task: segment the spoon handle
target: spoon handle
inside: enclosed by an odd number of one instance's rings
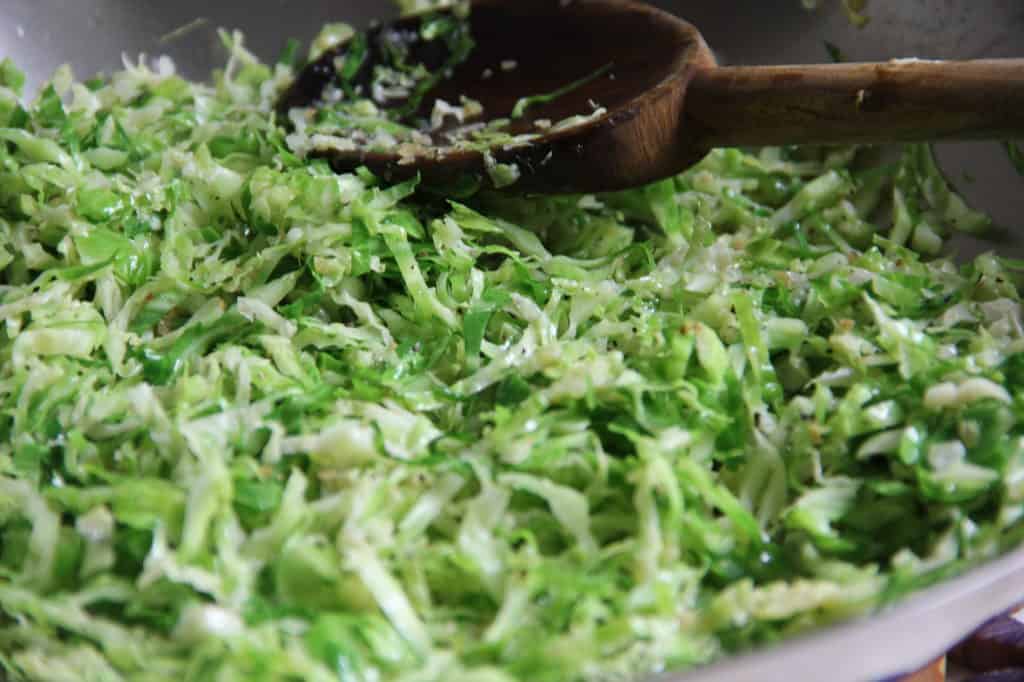
[[[688,86],[685,104],[686,126],[701,147],[906,142],[929,140],[1024,138],[1024,58],[966,61],[935,61],[903,60],[891,62],[796,66],[713,67],[696,70]]]

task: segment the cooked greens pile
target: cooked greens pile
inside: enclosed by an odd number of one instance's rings
[[[1024,368],[1018,264],[987,255],[964,267],[937,257],[947,235],[988,226],[947,186],[927,146],[911,146],[890,165],[861,149],[720,150],[680,177],[616,195],[549,198],[443,194],[413,182],[388,187],[366,172],[340,176],[291,150],[271,108],[292,70],[258,63],[235,36],[227,65],[210,86],[181,79],[168,61],[130,63],[110,78],[76,84],[63,68],[33,103],[20,103],[21,73],[7,60],[0,67],[0,662],[12,680],[343,680],[347,682],[557,682],[637,679],[663,669],[683,669],[879,607],[1018,544],[1024,528]]]

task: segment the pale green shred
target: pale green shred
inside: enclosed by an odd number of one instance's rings
[[[1018,545],[1024,529],[1024,350],[1018,264],[986,254],[964,267],[935,256],[953,230],[983,230],[988,220],[968,208],[943,179],[927,146],[911,146],[890,166],[863,149],[718,150],[680,177],[615,195],[531,199],[477,192],[450,202],[412,181],[389,187],[365,171],[341,176],[288,144],[271,111],[292,67],[259,63],[235,36],[224,36],[232,57],[211,85],[185,81],[167,61],[135,63],[106,79],[77,84],[63,73],[32,102],[21,103],[22,76],[8,60],[0,66],[0,666],[12,680],[344,680],[348,682],[550,682],[637,680],[658,671],[689,668],[881,607]]]
[[[417,13],[454,5],[459,3],[459,0],[397,0],[397,4],[400,10],[404,14],[413,14]]]
[[[857,27],[862,27],[868,24],[871,17],[867,14],[868,0],[841,0],[842,6],[850,22]],[[817,9],[823,4],[823,0],[801,0],[802,5],[809,10]]]

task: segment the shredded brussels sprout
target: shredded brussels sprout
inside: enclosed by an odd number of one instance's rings
[[[862,27],[868,24],[870,18],[866,11],[869,0],[842,0],[842,6],[850,22],[857,27]],[[819,8],[822,4],[822,0],[801,0],[804,7],[809,10],[813,10]]]
[[[526,198],[484,193],[440,197],[412,181],[390,187],[366,172],[340,176],[287,142],[271,111],[293,68],[260,63],[236,36],[225,36],[231,59],[210,85],[185,81],[167,60],[130,62],[110,78],[76,83],[63,68],[32,103],[21,101],[22,75],[9,60],[0,64],[0,664],[12,680],[343,680],[357,682],[553,682],[635,680],[666,669],[685,669],[878,608],[1019,544],[1024,526],[1024,346],[1019,288],[1021,264],[986,255],[963,267],[937,255],[952,231],[983,231],[989,220],[968,208],[942,177],[927,146],[909,146],[893,164],[857,148],[719,150],[680,176],[638,190],[602,196]]]
[[[1004,145],[1010,160],[1016,170],[1020,175],[1024,176],[1024,149],[1019,142],[1011,141],[1006,141]]]
[[[412,14],[435,9],[442,7],[458,4],[461,0],[397,0],[397,4],[400,10],[404,14]]]

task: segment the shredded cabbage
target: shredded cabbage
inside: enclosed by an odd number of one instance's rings
[[[927,145],[908,146],[897,162],[879,166],[866,148],[718,150],[681,176],[632,191],[602,196],[523,198],[480,192],[445,199],[410,182],[389,187],[366,171],[340,176],[290,143],[272,115],[272,102],[293,76],[292,66],[260,64],[236,35],[225,35],[231,59],[210,85],[185,81],[167,60],[127,62],[113,77],[79,83],[64,68],[32,103],[21,100],[22,75],[9,60],[0,66],[0,665],[12,680],[341,680],[361,682],[558,682],[638,679],[666,669],[684,669],[877,608],[1019,544],[1024,528],[1024,355],[1019,264],[987,254],[962,267],[936,255],[953,230],[982,231],[989,221],[966,206],[940,174]]]

